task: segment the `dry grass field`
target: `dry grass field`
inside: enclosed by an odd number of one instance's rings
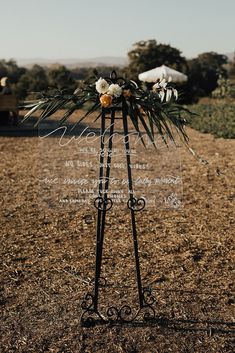
[[[1,310],[0,347],[1,353],[102,353],[232,353],[234,341],[234,289],[233,285],[235,216],[235,140],[216,139],[211,135],[189,130],[191,145],[209,161],[209,165],[201,165],[186,150],[181,149],[184,209],[175,211],[152,209],[144,211],[137,215],[141,270],[144,285],[151,285],[156,300],[155,309],[160,320],[154,324],[146,323],[118,325],[100,325],[90,328],[81,327],[80,322],[82,300],[85,294],[93,288],[91,282],[94,275],[96,211],[92,206],[56,212],[52,209],[43,209],[38,202],[36,161],[37,157],[37,136],[12,137],[1,131],[0,142],[1,242],[1,278],[0,301]],[[107,215],[107,223],[102,277],[106,277],[110,286],[101,289],[102,300],[104,305],[120,304],[125,301],[137,303],[129,213],[112,208]]]

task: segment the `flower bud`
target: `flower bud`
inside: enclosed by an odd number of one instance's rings
[[[107,108],[111,106],[112,102],[112,97],[110,95],[106,94],[102,95],[100,98],[100,102],[102,107]]]

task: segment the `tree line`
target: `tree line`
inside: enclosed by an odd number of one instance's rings
[[[188,103],[196,102],[201,97],[210,96],[217,86],[219,77],[226,78],[235,74],[235,62],[228,63],[228,58],[224,55],[213,52],[203,53],[192,59],[187,59],[182,55],[181,51],[167,44],[157,43],[156,40],[148,40],[136,42],[128,53],[129,63],[125,68],[101,67],[97,68],[100,75],[105,76],[109,74],[111,70],[116,69],[118,73],[134,80],[138,81],[138,74],[145,71],[152,69],[163,64],[182,72],[188,76],[188,81],[181,88],[183,95],[183,102]],[[73,92],[78,86],[82,80],[86,80],[93,75],[93,68],[78,67],[70,70],[66,67],[62,65],[55,65],[49,68],[36,65],[29,69],[23,67],[19,67],[14,60],[0,60],[0,77],[8,76],[10,82],[14,93],[22,100],[28,98],[37,96],[38,92],[46,91],[48,87],[61,89],[65,89],[69,92]]]

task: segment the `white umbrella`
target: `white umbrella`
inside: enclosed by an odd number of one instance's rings
[[[155,82],[159,79],[165,78],[168,81],[171,76],[172,81],[175,82],[183,82],[187,81],[187,76],[184,74],[180,72],[170,68],[164,65],[162,65],[162,66],[154,68],[154,69],[144,72],[138,75],[139,80],[146,82]]]

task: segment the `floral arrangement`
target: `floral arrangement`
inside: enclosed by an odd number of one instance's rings
[[[132,93],[130,89],[122,89],[122,87],[118,84],[111,83],[110,86],[106,79],[100,77],[98,81],[96,81],[95,86],[97,91],[100,95],[100,102],[102,107],[107,108],[111,106],[113,102],[113,98],[118,98],[122,95],[127,98],[131,97]],[[166,102],[170,101],[173,93],[173,95],[176,101],[178,98],[178,92],[175,88],[169,87],[167,87],[167,84],[171,81],[171,77],[167,82],[165,78],[164,78],[152,86],[153,91],[157,93],[162,103],[166,99]]]
[[[184,128],[187,123],[186,117],[193,114],[181,105],[177,104],[178,94],[177,90],[169,85],[170,80],[167,82],[164,78],[158,82],[154,84],[151,90],[140,87],[133,81],[118,77],[114,70],[110,75],[110,77],[101,78],[96,71],[96,77],[89,82],[84,83],[83,87],[76,89],[73,94],[67,94],[65,90],[61,91],[57,90],[48,91],[42,94],[42,98],[38,100],[29,102],[23,107],[30,110],[25,115],[23,122],[31,116],[39,109],[40,113],[36,126],[59,110],[66,109],[58,124],[62,125],[77,109],[81,109],[86,102],[93,102],[92,106],[86,112],[75,124],[73,128],[83,120],[90,114],[96,111],[98,112],[97,118],[100,118],[102,109],[110,109],[111,107],[120,106],[124,109],[130,118],[137,132],[141,137],[143,144],[142,131],[143,129],[154,144],[154,136],[156,132],[159,133],[166,144],[168,139],[175,142],[174,133],[175,129],[187,146],[188,138]]]

